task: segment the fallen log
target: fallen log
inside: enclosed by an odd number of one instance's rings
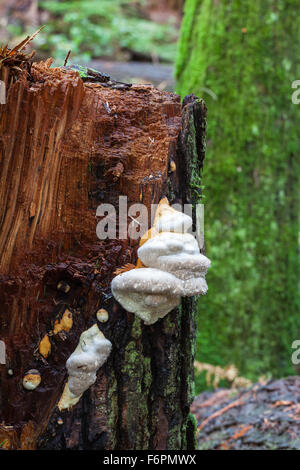
[[[265,383],[257,383],[249,388],[239,389],[220,389],[216,391],[208,391],[196,396],[190,410],[195,414],[198,424],[197,442],[200,450],[294,450],[300,450],[300,429],[299,425],[300,415],[299,401],[300,397],[300,376],[291,376],[283,379],[266,381]]]

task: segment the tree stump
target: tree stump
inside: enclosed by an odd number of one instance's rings
[[[300,450],[300,433],[299,422],[300,376],[290,376],[283,379],[267,381],[263,383],[257,383],[246,389],[221,389],[203,392],[195,398],[191,408],[197,419],[199,432],[197,438],[200,450]]]
[[[196,299],[183,299],[181,306],[153,325],[147,326],[133,314],[126,312],[111,296],[110,285],[115,270],[123,265],[136,262],[138,242],[129,238],[100,240],[96,235],[97,207],[102,203],[111,203],[118,210],[119,196],[127,196],[129,206],[140,201],[148,207],[166,195],[171,202],[195,203],[198,196],[195,186],[203,164],[206,108],[204,102],[191,97],[182,109],[179,95],[159,91],[151,86],[134,85],[125,90],[107,88],[97,83],[83,83],[77,72],[50,67],[51,61],[30,64],[19,64],[21,72],[2,67],[2,80],[6,82],[7,96],[6,105],[0,105],[1,184],[0,189],[1,224],[0,237],[0,339],[5,345],[5,364],[0,364],[1,380],[0,441],[5,449],[194,449],[194,422],[189,412],[193,394],[193,365],[196,327]],[[96,383],[85,392],[78,404],[70,410],[60,412],[57,406],[67,378],[66,361],[77,345],[81,333],[96,323],[112,344],[112,352],[107,361],[98,371]],[[26,390],[22,384],[24,374],[33,368],[40,373],[42,383],[34,390]],[[98,323],[96,313],[100,308],[107,310],[110,319],[105,323]],[[55,327],[67,312],[70,327],[55,332]],[[49,354],[41,354],[40,342],[46,335]],[[176,171],[170,171],[170,161],[176,164]],[[126,224],[133,223],[127,215]]]

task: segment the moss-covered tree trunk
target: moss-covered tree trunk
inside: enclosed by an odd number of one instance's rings
[[[150,86],[136,86],[122,90],[106,88],[99,84],[83,83],[76,72],[50,68],[48,63],[34,64],[30,67],[21,63],[22,73],[5,68],[1,70],[7,89],[7,103],[0,107],[1,180],[0,191],[1,223],[0,248],[1,267],[0,286],[0,338],[6,349],[5,364],[0,364],[1,383],[0,394],[0,441],[5,449],[191,449],[194,445],[194,423],[188,412],[193,395],[193,366],[195,335],[195,300],[185,299],[179,308],[151,326],[146,326],[133,314],[124,311],[111,295],[110,284],[116,269],[128,263],[135,263],[138,241],[114,239],[99,240],[96,235],[96,209],[102,203],[111,203],[118,210],[119,196],[128,196],[128,206],[139,201],[149,207],[167,195],[172,202],[195,202],[195,193],[189,190],[190,185],[198,176],[204,159],[205,106],[202,101],[190,100],[182,110],[179,96],[159,91]],[[77,345],[81,332],[96,323],[112,344],[112,352],[104,366],[98,371],[96,384],[87,390],[74,408],[60,412],[57,407],[67,376],[66,361]],[[31,369],[39,370],[42,383],[34,390],[25,390],[22,384],[24,374]],[[107,323],[98,323],[96,313],[101,308],[107,310],[109,317]],[[67,309],[67,326],[58,331],[54,324],[60,323]],[[46,355],[39,345],[46,334],[49,339]],[[133,222],[126,216],[127,223]]]
[[[292,82],[300,78],[299,53],[300,24],[299,19],[300,9],[299,2],[292,0],[241,1],[186,0],[176,72],[178,82],[177,91],[182,94],[193,92],[205,98],[209,111],[208,141],[207,157],[203,179],[205,187],[205,225],[207,254],[212,260],[212,267],[208,275],[209,291],[201,303],[198,342],[199,360],[222,366],[235,363],[243,374],[253,379],[264,373],[270,372],[276,376],[293,372],[291,357],[293,341],[299,337],[300,318],[299,311],[299,263],[298,246],[299,214],[299,131],[300,105],[292,104]]]

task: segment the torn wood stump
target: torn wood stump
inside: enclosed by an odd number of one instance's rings
[[[5,364],[0,363],[0,441],[6,449],[194,449],[194,424],[188,410],[193,397],[193,367],[196,320],[196,300],[183,298],[181,306],[152,326],[146,326],[134,315],[123,310],[111,296],[110,285],[114,271],[129,263],[136,264],[138,242],[129,238],[100,240],[96,234],[97,218],[96,211],[99,204],[113,204],[118,213],[119,196],[127,196],[129,205],[140,202],[149,207],[166,195],[173,202],[196,202],[196,193],[190,189],[193,178],[198,177],[203,164],[206,108],[201,100],[189,99],[182,110],[179,96],[157,90],[151,86],[134,85],[128,90],[111,89],[96,83],[83,83],[77,72],[50,67],[51,62],[19,65],[21,72],[6,66],[1,69],[0,74],[6,85],[6,104],[0,106],[0,221],[0,339],[5,345]],[[90,387],[72,409],[60,411],[57,406],[67,378],[66,362],[76,347],[81,333],[95,324],[112,343],[112,351],[106,363],[98,370],[96,383]],[[23,387],[23,376],[31,370],[39,371],[41,382],[34,390],[28,390]],[[107,311],[108,321],[100,321],[99,310]],[[126,216],[127,225],[133,221]]]

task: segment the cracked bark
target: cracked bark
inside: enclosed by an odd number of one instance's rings
[[[196,323],[196,299],[183,299],[180,307],[152,326],[146,326],[134,315],[123,310],[113,299],[110,292],[110,283],[115,269],[127,263],[136,263],[137,242],[127,239],[99,240],[96,235],[96,209],[100,203],[111,203],[117,208],[119,195],[128,196],[128,206],[141,201],[148,207],[167,195],[171,202],[196,202],[198,192],[190,189],[190,184],[197,180],[203,164],[206,108],[203,101],[191,97],[183,108],[177,95],[159,91],[150,86],[134,86],[128,90],[114,90],[90,83],[84,84],[75,72],[49,68],[49,63],[32,64],[30,78],[21,72],[14,82],[10,80],[8,71],[2,70],[2,77],[7,83],[7,104],[0,106],[1,185],[0,190],[1,223],[0,242],[0,338],[6,344],[6,365],[0,365],[1,382],[0,441],[9,449],[193,449],[193,424],[188,411],[193,397],[193,365]],[[96,311],[104,307],[109,313],[109,321],[97,325],[114,345],[109,359],[98,372],[96,381],[72,410],[59,412],[57,405],[67,377],[65,363],[77,345],[80,333],[96,322]],[[32,392],[22,388],[22,376],[30,369],[38,369],[42,378],[41,385]],[[62,316],[67,307],[72,313],[73,325],[69,332],[53,335],[54,322]],[[38,351],[39,341],[48,333],[52,351],[46,359]],[[67,293],[56,290],[60,280],[68,283],[71,290]],[[177,171],[170,172],[170,161],[175,161]]]

